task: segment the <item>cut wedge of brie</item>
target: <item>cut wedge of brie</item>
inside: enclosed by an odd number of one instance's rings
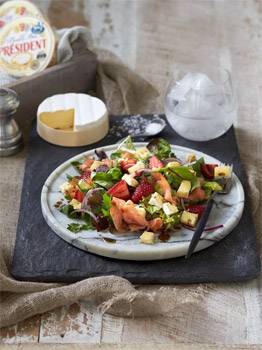
[[[39,135],[46,140],[52,143],[64,146],[77,146],[86,145],[97,141],[103,138],[108,131],[108,114],[105,104],[99,99],[86,94],[69,93],[63,94],[55,95],[46,99],[39,105],[37,113],[37,127]]]

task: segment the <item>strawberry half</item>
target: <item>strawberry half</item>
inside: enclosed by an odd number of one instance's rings
[[[201,172],[204,177],[208,179],[213,179],[214,177],[214,168],[218,166],[217,164],[201,164]]]
[[[89,170],[87,170],[82,174],[80,178],[84,180],[85,181],[89,180],[91,177],[91,170],[87,169]]]
[[[155,156],[152,156],[149,161],[149,168],[153,169],[154,168],[162,168],[164,166],[162,162]]]
[[[118,182],[112,187],[107,191],[112,197],[116,197],[121,199],[125,199],[125,200],[130,198],[130,195],[127,183],[123,180],[121,180]]]
[[[120,163],[120,165],[123,171],[129,171],[127,170],[138,162],[134,159],[124,159],[126,160],[122,160]]]
[[[82,202],[85,196],[85,194],[79,190],[76,190],[74,197],[74,199],[79,200],[77,201]]]
[[[139,186],[135,189],[135,191],[132,196],[132,198],[131,198],[134,203],[138,203],[143,197],[145,197],[154,192],[154,188],[153,187],[150,183],[143,179]]]
[[[199,205],[195,204],[197,205],[190,205],[187,207],[187,211],[191,212],[192,213],[198,214],[200,216],[202,215],[205,209],[205,206],[203,205]]]

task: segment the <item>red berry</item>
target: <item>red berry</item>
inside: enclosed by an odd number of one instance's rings
[[[201,172],[204,177],[208,179],[213,179],[214,177],[214,168],[217,167],[217,164],[201,164]]]
[[[126,160],[122,160],[120,163],[120,165],[123,171],[129,171],[127,170],[138,162],[134,159],[124,159]]]
[[[149,161],[149,166],[151,169],[156,168],[161,168],[163,167],[163,163],[155,156],[152,156]]]
[[[85,196],[85,194],[79,190],[76,190],[74,197],[74,199],[79,200],[77,201],[82,202]]]
[[[86,171],[82,174],[80,178],[86,181],[87,179],[88,181],[91,177],[91,170],[84,170]]]
[[[198,214],[200,216],[202,215],[205,209],[205,206],[203,205],[190,205],[187,207],[187,211],[191,212],[192,213]]]
[[[154,192],[154,188],[153,187],[150,183],[145,180],[143,180],[139,186],[135,189],[135,191],[132,196],[132,200],[134,203],[138,203],[143,197],[145,197]]]
[[[127,184],[124,180],[121,180],[118,182],[112,187],[107,191],[112,197],[116,197],[121,199],[125,199],[125,200],[130,198],[130,195],[129,190]]]

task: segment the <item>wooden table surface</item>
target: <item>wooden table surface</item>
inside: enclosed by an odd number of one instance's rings
[[[108,49],[116,54],[126,63],[163,92],[166,85],[167,78],[175,63],[189,64],[193,62],[213,65],[221,63],[231,69],[236,82],[240,105],[244,106],[240,113],[251,113],[257,108],[259,97],[251,95],[251,88],[261,89],[262,57],[262,0],[220,0],[214,1],[160,0],[36,0],[34,1],[47,14],[52,24],[59,28],[75,25],[84,25],[89,27],[96,46]],[[225,287],[222,292],[214,294],[207,302],[213,305],[226,304],[224,292],[239,299],[238,319],[244,322],[236,322],[228,304],[228,313],[220,315],[218,309],[212,310],[214,315],[203,315],[203,322],[207,325],[199,332],[194,331],[190,319],[186,321],[180,313],[176,319],[164,316],[152,319],[125,319],[102,314],[91,305],[83,302],[60,308],[32,318],[14,326],[0,330],[1,342],[6,344],[27,343],[39,343],[81,343],[96,344],[111,343],[126,344],[155,343],[163,350],[163,344],[181,343],[242,344],[242,348],[250,344],[262,344],[262,327],[261,314],[262,306],[261,279],[245,284],[245,290],[239,285],[235,285],[235,290]],[[212,316],[220,318],[229,329],[219,334],[212,327]],[[191,349],[203,348],[203,346],[192,345]],[[178,349],[185,349],[182,344]]]

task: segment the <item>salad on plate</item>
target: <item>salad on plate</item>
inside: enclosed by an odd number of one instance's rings
[[[61,201],[54,206],[73,221],[66,228],[75,233],[86,230],[109,231],[116,234],[133,233],[140,236],[140,242],[146,244],[154,244],[158,238],[167,239],[183,226],[193,230],[196,226],[205,209],[205,205],[214,192],[221,192],[228,183],[225,179],[230,179],[232,175],[232,166],[206,163],[204,158],[197,159],[194,153],[188,154],[185,160],[178,159],[172,151],[171,145],[163,138],[152,139],[146,147],[136,147],[129,136],[118,146],[114,152],[108,155],[102,150],[96,150],[96,156],[85,158],[82,162],[75,161],[70,164],[78,171],[75,176],[68,175],[67,181],[61,185],[60,189],[67,202]],[[212,227],[206,229],[213,230],[218,227]]]

